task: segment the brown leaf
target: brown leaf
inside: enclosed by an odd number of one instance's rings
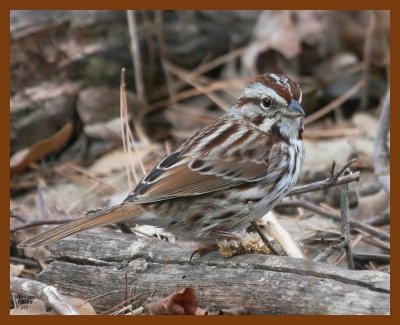
[[[281,11],[268,10],[262,12],[259,17],[253,34],[253,40],[249,45],[243,55],[242,58],[244,65],[251,71],[256,71],[256,62],[260,54],[272,49],[279,52],[288,59],[292,59],[300,53],[300,43],[301,41],[298,29],[296,29],[290,16],[290,11],[285,10]]]
[[[71,122],[67,122],[62,129],[50,137],[46,139],[40,141],[28,148],[25,148],[15,153],[10,159],[10,173],[16,173],[20,172],[26,168],[32,163],[38,160],[52,152],[56,151],[65,145],[70,138],[72,134],[73,129],[73,125]]]
[[[197,299],[194,290],[191,288],[186,288],[180,291],[175,292],[168,296],[152,302],[145,305],[145,310],[146,308],[148,314],[153,315],[167,315],[165,314],[174,315],[204,315],[208,312],[204,310],[197,307]]]

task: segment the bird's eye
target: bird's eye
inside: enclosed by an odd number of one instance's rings
[[[267,109],[270,108],[270,107],[272,104],[271,98],[270,100],[268,97],[264,97],[266,98],[263,98],[261,103],[263,107]]]

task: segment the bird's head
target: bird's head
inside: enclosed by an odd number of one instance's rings
[[[248,121],[264,132],[270,133],[273,128],[278,130],[282,135],[290,139],[301,137],[303,126],[303,118],[305,114],[301,106],[302,96],[302,92],[298,84],[294,81],[283,75],[270,73],[261,75],[254,81],[246,86],[233,109]]]

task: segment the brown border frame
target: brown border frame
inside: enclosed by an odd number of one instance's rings
[[[398,57],[399,29],[399,14],[394,1],[385,0],[375,1],[370,0],[358,1],[337,1],[331,3],[315,0],[305,0],[301,1],[291,0],[284,3],[279,1],[259,2],[254,0],[242,2],[204,0],[200,2],[172,0],[168,1],[157,0],[136,2],[125,0],[115,0],[111,2],[88,0],[60,0],[56,1],[42,0],[2,0],[0,2],[1,14],[0,18],[2,50],[0,56],[2,65],[1,92],[2,108],[0,112],[2,119],[7,127],[0,128],[2,133],[0,137],[4,154],[10,150],[9,135],[9,119],[8,100],[6,96],[10,88],[9,45],[9,10],[28,9],[130,9],[251,9],[338,9],[346,10],[369,9],[387,9],[391,10],[391,79],[391,84],[397,86],[399,82]],[[269,321],[275,321],[291,323],[301,321],[317,324],[328,322],[333,324],[345,321],[353,324],[357,322],[375,324],[380,321],[393,322],[399,317],[399,307],[395,307],[398,302],[398,252],[397,245],[392,245],[392,254],[391,268],[393,272],[391,300],[391,316],[273,316],[267,319],[263,316],[208,316],[206,320],[200,317],[188,319],[187,317],[169,316],[136,317],[135,319],[121,317],[111,321],[126,322],[154,323],[163,322],[185,322],[198,323],[206,321],[215,323],[219,322],[240,323],[244,321],[262,323]],[[0,295],[2,311],[1,316],[2,320],[26,325],[36,320],[42,323],[53,322],[53,317],[57,317],[57,322],[68,324],[71,319],[60,316],[49,317],[43,316],[10,317],[9,312],[9,295],[4,293]],[[9,169],[8,160],[1,159],[2,186],[0,195],[3,220],[8,220],[7,204],[9,200]],[[0,236],[3,261],[1,271],[2,288],[9,288],[8,276],[9,272],[5,258],[9,255],[9,235],[8,228],[5,224],[2,228],[4,236]],[[392,237],[396,240],[398,229],[398,203],[396,199],[392,205]],[[398,94],[395,90],[392,94],[393,109],[391,113],[392,123],[400,121],[398,106]],[[393,166],[399,166],[397,147],[392,147],[391,162]],[[93,316],[78,316],[74,321],[79,322],[94,320]],[[391,135],[392,143],[396,143],[398,138],[398,128],[393,129]],[[108,324],[111,316],[97,317],[96,322]],[[398,193],[397,183],[392,182],[392,197]],[[392,172],[392,179],[398,179],[398,171],[395,167]]]

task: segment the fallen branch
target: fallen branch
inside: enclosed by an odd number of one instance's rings
[[[40,264],[34,260],[32,260],[28,258],[20,257],[10,256],[10,261],[11,263],[22,264],[29,267],[40,268],[41,268]]]
[[[266,234],[264,233],[258,224],[256,220],[252,220],[251,223],[252,227],[253,226],[257,233],[260,237],[263,242],[270,250],[270,251],[276,255],[281,256],[285,255],[283,254],[285,253],[281,252],[282,248],[280,247],[278,248],[274,246],[277,245],[274,239],[270,238],[272,239],[267,238]]]
[[[316,213],[324,217],[328,218],[337,222],[341,222],[341,217],[339,213],[329,211],[311,202],[301,199],[303,200],[298,200],[284,201],[278,204],[277,207],[301,207],[308,210]],[[349,222],[351,227],[357,230],[360,230],[370,235],[380,239],[387,242],[390,242],[390,235],[387,233],[366,224],[353,220],[350,217]]]
[[[48,246],[52,256],[52,261],[46,269],[37,276],[40,281],[55,284],[66,294],[70,294],[86,299],[118,290],[118,293],[103,296],[90,302],[99,314],[117,304],[125,305],[125,273],[128,273],[128,286],[132,295],[141,294],[134,306],[142,306],[155,292],[158,297],[168,296],[171,292],[187,287],[192,287],[198,294],[198,299],[201,306],[210,306],[214,309],[226,309],[240,306],[247,309],[251,314],[386,314],[390,312],[390,275],[382,272],[374,271],[355,271],[296,258],[259,254],[237,255],[225,260],[215,251],[189,262],[193,247],[182,247],[154,239],[117,233],[106,233],[99,231],[88,231],[59,241]]]
[[[303,254],[295,242],[291,237],[289,233],[281,226],[274,216],[270,210],[262,219],[262,224],[265,228],[268,234],[276,240],[282,248],[286,255],[290,257],[300,258],[304,259],[305,258]]]
[[[64,297],[60,294],[56,288],[37,281],[10,276],[10,291],[22,295],[29,296],[33,296],[42,300],[57,313],[63,315],[79,315],[78,311],[74,307],[70,305]]]
[[[305,193],[315,191],[322,190],[336,186],[347,184],[352,182],[359,181],[360,176],[360,172],[357,171],[349,175],[339,177],[334,181],[330,178],[320,181],[296,187],[290,191],[287,195],[287,196],[291,196]]]
[[[354,261],[352,255],[352,248],[350,240],[349,214],[349,191],[348,184],[344,184],[342,188],[341,195],[341,203],[340,201],[341,209],[341,237],[344,243],[344,247],[345,249],[348,267],[350,269],[354,269]]]

